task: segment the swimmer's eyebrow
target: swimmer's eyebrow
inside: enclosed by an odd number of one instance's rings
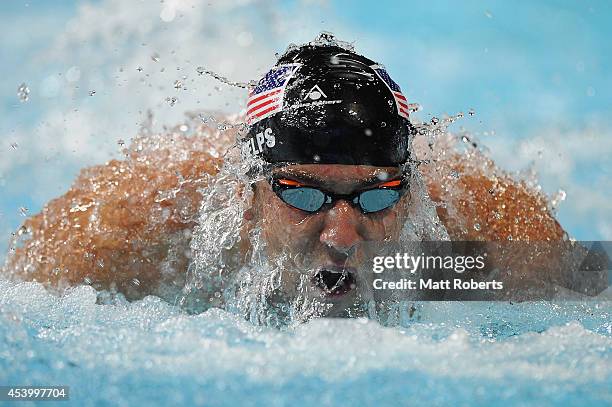
[[[330,183],[329,179],[312,174],[303,172],[295,172],[288,170],[280,170],[274,173],[275,179],[284,178],[302,183],[305,185],[311,186],[324,187]],[[402,174],[398,174],[386,180],[382,180],[376,175],[366,178],[355,180],[354,184],[350,183],[356,188],[359,188],[371,186],[378,184],[382,184],[399,179]]]

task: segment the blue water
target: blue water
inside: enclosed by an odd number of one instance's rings
[[[454,405],[522,405],[527,406],[608,405],[612,404],[612,302],[603,300],[580,303],[418,303],[414,323],[406,327],[384,327],[371,320],[320,319],[282,331],[256,326],[222,310],[212,309],[200,315],[190,315],[153,296],[131,303],[117,299],[104,305],[96,303],[98,295],[91,287],[77,287],[61,298],[51,294],[37,283],[0,282],[0,383],[10,385],[70,385],[71,405],[157,405],[180,404],[220,406],[255,405],[267,406]]]

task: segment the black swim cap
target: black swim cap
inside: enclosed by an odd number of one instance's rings
[[[247,108],[247,121],[250,127],[245,139],[244,150],[246,154],[261,156],[267,163],[326,164],[340,164],[386,166],[395,166],[405,163],[409,158],[410,138],[414,129],[408,120],[409,106],[399,87],[389,76],[384,68],[371,60],[339,46],[310,44],[289,51],[282,56],[274,67],[250,90]]]

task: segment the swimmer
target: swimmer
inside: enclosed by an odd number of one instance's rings
[[[322,298],[339,311],[354,303],[359,289],[364,283],[359,272],[360,243],[368,241],[378,242],[398,238],[407,218],[411,199],[410,144],[414,129],[408,120],[408,104],[399,87],[382,67],[371,60],[337,47],[307,46],[284,55],[251,92],[247,106],[247,119],[251,129],[243,142],[245,154],[262,159],[264,163],[262,179],[253,184],[254,191],[252,208],[246,213],[247,220],[256,221],[261,228],[261,236],[266,243],[266,256],[273,259],[287,259],[277,266],[290,271],[284,274],[282,281],[284,294],[290,297]]]
[[[259,162],[250,172],[252,180],[243,190],[251,190],[250,206],[244,211],[239,236],[230,252],[237,253],[238,264],[223,266],[237,272],[255,251],[248,235],[258,233],[268,263],[280,269],[281,297],[301,294],[306,301],[316,299],[326,306],[326,315],[340,315],[358,301],[365,277],[358,272],[364,256],[359,250],[361,242],[397,240],[401,238],[468,240],[561,240],[566,234],[547,208],[545,198],[497,170],[492,162],[476,152],[468,158],[439,146],[433,150],[445,159],[434,159],[415,166],[425,149],[415,133],[406,97],[381,65],[346,48],[330,45],[310,44],[287,51],[249,93],[247,112],[248,133],[243,136],[229,130],[224,136],[238,138],[245,160]],[[179,289],[185,285],[185,274],[194,256],[190,243],[203,199],[202,192],[224,164],[210,154],[200,138],[184,136],[172,140],[172,146],[161,146],[142,160],[143,152],[136,148],[125,161],[118,160],[84,171],[68,193],[46,205],[41,213],[25,221],[4,270],[14,278],[33,280],[58,289],[85,283],[98,289],[115,290],[134,300],[150,294],[164,296],[169,286]],[[415,223],[414,212],[429,213],[423,223]],[[459,180],[445,176],[453,171],[463,174]],[[221,137],[217,149],[232,144]],[[159,191],[173,192],[160,197]]]

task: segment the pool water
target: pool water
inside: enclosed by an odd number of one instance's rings
[[[154,296],[130,303],[118,297],[104,299],[90,286],[80,286],[59,297],[48,292],[38,283],[20,283],[0,280],[0,383],[10,385],[70,385],[70,405],[196,405],[217,406],[258,405],[267,406],[454,405],[523,405],[527,406],[610,405],[612,401],[612,303],[605,297],[587,302],[531,302],[527,303],[443,302],[418,303],[412,321],[403,327],[386,327],[367,319],[318,319],[283,330],[255,326],[232,314],[216,308],[193,316]]]

